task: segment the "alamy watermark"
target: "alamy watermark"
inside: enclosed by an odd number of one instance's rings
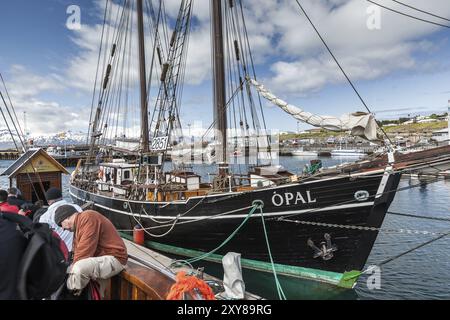
[[[67,8],[66,12],[69,16],[67,19],[66,23],[66,27],[70,30],[80,30],[81,28],[81,10],[79,6],[77,5],[71,5]]]
[[[367,269],[366,273],[369,275],[366,281],[367,288],[370,290],[380,290],[381,288],[381,269],[379,266],[373,265]]]
[[[224,162],[232,164],[246,164],[255,165],[266,161],[274,165],[279,164],[280,143],[278,130],[254,130],[248,129],[243,132],[239,129],[227,129],[227,136],[226,147],[227,153],[223,154],[224,149],[221,132],[211,129],[207,135],[189,135],[179,139],[179,142],[171,148],[171,154],[173,162],[179,162],[188,164],[219,163]],[[182,131],[187,133],[187,130]]]
[[[368,16],[366,23],[368,29],[371,30],[380,30],[381,28],[381,8],[375,5],[372,5],[367,8],[366,12]]]

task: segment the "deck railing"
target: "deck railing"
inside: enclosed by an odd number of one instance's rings
[[[127,267],[121,274],[110,279],[109,284],[106,289],[105,296],[105,300],[165,300],[170,290],[171,286],[176,282],[160,272],[137,264],[132,262],[128,262]]]

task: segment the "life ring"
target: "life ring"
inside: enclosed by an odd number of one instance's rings
[[[170,291],[166,299],[167,300],[183,300],[183,293],[189,293],[193,294],[196,288],[204,300],[216,300],[214,293],[211,289],[206,282],[193,276],[186,276],[186,272],[179,272],[177,275],[177,282],[172,286]]]

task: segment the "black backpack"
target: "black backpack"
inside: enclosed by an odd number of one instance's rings
[[[19,267],[18,278],[18,292],[20,300],[36,300],[48,298],[65,284],[67,269],[69,265],[69,256],[67,248],[63,240],[50,228],[48,224],[34,223],[28,218],[17,214],[7,213],[1,213],[4,219],[18,224],[28,242]]]

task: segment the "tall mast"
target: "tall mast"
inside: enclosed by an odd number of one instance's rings
[[[227,124],[226,101],[225,76],[224,47],[222,12],[222,0],[211,0],[212,14],[212,25],[213,47],[213,77],[214,99],[214,118],[216,125],[216,135],[220,135],[222,143],[222,154],[216,150],[216,156],[218,156],[218,162],[226,162],[227,148]],[[218,140],[219,136],[215,138]]]
[[[139,45],[139,55],[140,77],[140,88],[141,110],[141,148],[143,153],[147,153],[149,150],[149,139],[148,116],[147,93],[146,67],[145,56],[144,30],[143,7],[143,0],[137,0],[138,29]]]
[[[448,100],[448,111],[447,115],[448,121],[448,143],[450,146],[450,100]]]

